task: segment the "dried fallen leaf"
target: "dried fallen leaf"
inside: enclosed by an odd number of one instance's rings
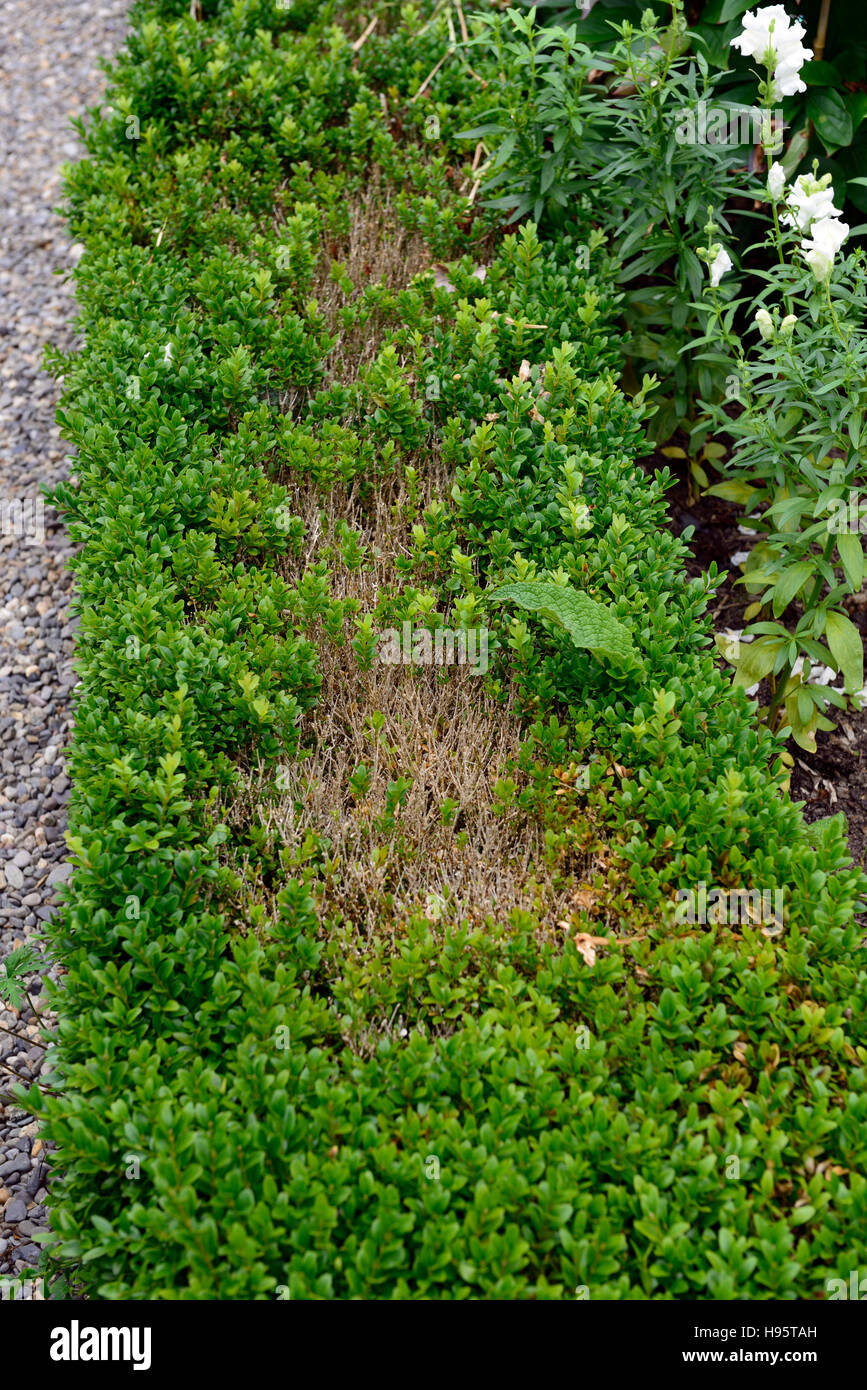
[[[596,958],[595,946],[594,942],[598,939],[584,933],[576,933],[574,939],[578,950],[587,966],[591,967],[595,964]]]
[[[526,381],[530,379],[531,371],[531,365],[528,360],[525,359],[521,362],[518,374],[519,378],[523,381]]]
[[[438,263],[434,263],[432,268],[434,276],[435,286],[439,288],[444,288],[451,292],[455,292],[455,286],[451,281],[446,271],[445,267]]]

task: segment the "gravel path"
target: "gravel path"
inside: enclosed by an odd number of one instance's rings
[[[54,420],[57,386],[41,369],[43,348],[48,341],[67,351],[74,345],[72,286],[53,271],[70,269],[78,253],[53,209],[61,199],[60,164],[82,153],[68,120],[98,102],[104,81],[96,60],[114,54],[123,42],[127,0],[0,0],[0,208],[0,724],[0,960],[35,934],[53,909],[55,888],[68,874],[63,836],[68,783],[62,756],[70,725],[69,695],[77,680],[71,664],[75,626],[67,611],[72,580],[65,568],[71,549],[55,514],[41,503],[40,485],[54,485],[66,471],[64,446]],[[0,1280],[35,1264],[39,1251],[32,1234],[47,1227],[45,1155],[32,1116],[0,1102]],[[0,1005],[0,1093],[13,1081],[9,1068],[27,1082],[38,1074],[44,1053],[36,1044],[40,1028],[29,1007],[19,1014]],[[34,979],[30,992],[38,1009],[43,985]],[[41,1297],[37,1287],[16,1294]]]

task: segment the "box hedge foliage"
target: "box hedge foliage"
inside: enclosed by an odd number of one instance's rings
[[[58,1286],[109,1299],[378,1298],[823,1299],[827,1280],[867,1266],[865,965],[857,914],[863,885],[837,820],[809,829],[783,792],[778,745],[756,729],[749,702],[715,666],[706,609],[713,583],[687,580],[684,543],[665,528],[665,477],[641,469],[643,403],[621,394],[613,270],[578,207],[573,240],[543,246],[529,224],[503,238],[466,208],[470,154],[454,137],[480,107],[479,79],[453,57],[419,100],[412,100],[448,43],[431,7],[377,8],[379,29],[356,51],[356,21],[333,5],[203,0],[199,21],[180,0],[136,4],[128,46],[111,73],[110,109],[88,123],[89,159],[68,172],[70,228],[87,248],[77,272],[84,349],[53,363],[65,380],[60,420],[78,456],[56,498],[80,547],[75,564],[81,620],[70,842],[76,868],[48,945],[65,970],[48,1088],[29,1097],[55,1147],[50,1265]],[[401,618],[424,591],[488,623],[497,649],[488,689],[514,692],[527,724],[515,793],[545,828],[549,854],[565,865],[589,835],[604,851],[598,886],[620,926],[590,968],[572,932],[552,936],[527,912],[478,924],[413,916],[400,940],[384,932],[347,954],[319,909],[327,847],[314,843],[299,862],[277,853],[276,908],[237,926],[238,851],[262,842],[222,814],[244,769],[297,753],[300,715],[318,700],[321,632],[350,630],[352,613],[313,566],[293,585],[284,560],[304,554],[304,522],[286,510],[287,476],[369,497],[380,479],[435,447],[455,478],[452,490],[415,517],[417,546],[384,610]],[[340,330],[386,325],[376,357],[348,381],[326,368],[338,336],[313,291],[329,273],[329,243],[346,234],[351,197],[371,186],[389,192],[399,223],[448,264],[448,284],[425,272],[400,291],[358,282],[338,265]],[[642,655],[640,671],[610,668],[544,621],[489,603],[485,590],[514,578],[569,583],[610,604]],[[677,921],[675,891],[700,884],[783,890],[784,931]],[[589,528],[575,528],[560,497],[571,469],[589,508]],[[564,767],[589,766],[589,785],[561,795]]]

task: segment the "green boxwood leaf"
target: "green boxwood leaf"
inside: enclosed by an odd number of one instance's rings
[[[810,844],[818,848],[830,842],[832,834],[835,830],[844,835],[848,832],[848,824],[844,812],[839,812],[834,815],[823,817],[814,822],[805,824],[804,829],[805,837]]]

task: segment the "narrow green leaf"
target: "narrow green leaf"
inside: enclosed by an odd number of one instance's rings
[[[859,592],[861,587],[864,575],[864,554],[860,534],[853,532],[844,532],[837,536],[837,551],[847,580],[853,592]]]
[[[832,610],[827,613],[825,632],[829,647],[833,657],[844,677],[844,688],[847,694],[859,691],[864,686],[863,669],[863,645],[859,631],[847,616]]]
[[[785,570],[775,585],[773,599],[773,612],[775,617],[779,617],[785,610],[804,584],[813,574],[815,570],[815,564],[807,559],[796,563]]]

